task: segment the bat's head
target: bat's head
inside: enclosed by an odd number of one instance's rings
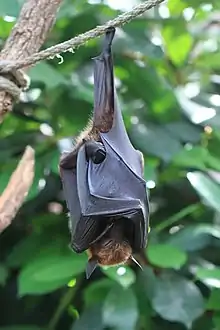
[[[125,264],[128,260],[132,260],[134,262],[142,269],[141,265],[138,262],[133,256],[131,246],[125,241],[119,242],[115,240],[111,240],[111,241],[106,239],[101,242],[100,241],[100,245],[95,244],[87,251],[89,258],[86,270],[87,279],[89,278],[98,265],[101,266],[114,266],[122,264]]]
[[[90,249],[91,255],[97,259],[99,265],[104,266],[112,266],[127,262],[130,257],[131,257],[132,253],[132,249],[128,242],[124,241],[120,241],[112,239],[104,238],[90,247]]]
[[[129,259],[133,259],[132,254],[132,249],[128,242],[124,241],[119,241],[112,239],[107,239],[107,238],[99,241],[94,244],[90,247],[88,251],[89,259],[86,271],[88,279],[92,273],[98,265],[103,266],[115,266],[117,265],[126,263]]]
[[[88,279],[92,273],[98,265],[101,266],[114,266],[127,263],[129,259],[132,260],[136,263],[141,267],[132,255],[132,248],[127,239],[125,239],[123,227],[123,222],[118,219],[118,221],[112,225],[107,226],[103,236],[93,242],[90,247],[87,251],[89,258],[86,271],[87,277]]]

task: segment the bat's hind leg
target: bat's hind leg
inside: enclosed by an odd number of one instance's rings
[[[93,141],[86,141],[85,144],[86,153],[87,159],[91,159],[95,164],[99,164],[103,162],[106,156],[106,152],[102,143],[101,142]]]

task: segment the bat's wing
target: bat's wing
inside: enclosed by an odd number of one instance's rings
[[[63,185],[64,194],[70,214],[70,229],[72,237],[71,238],[71,246],[76,252],[80,252],[84,251],[89,248],[89,243],[95,239],[99,233],[98,226],[96,219],[89,216],[82,217],[81,207],[80,205],[77,188],[77,178],[75,169],[65,169],[60,166],[60,173]]]
[[[146,185],[145,181],[134,173],[123,161],[108,144],[105,144],[106,152],[106,159],[100,164],[94,164],[90,159],[87,163],[86,158],[85,146],[82,146],[78,154],[77,165],[77,180],[78,196],[80,203],[82,214],[81,222],[83,222],[89,215],[93,220],[96,215],[102,220],[106,222],[106,217],[121,216],[130,220],[131,224],[133,222],[132,228],[134,229],[131,234],[134,248],[138,249],[145,246],[147,234],[149,208],[148,207],[148,200],[146,190]]]
[[[101,137],[105,145],[108,144],[120,157],[127,166],[142,180],[142,162],[140,153],[135,149],[131,143],[126,131],[114,83],[113,62],[111,51],[111,46],[115,31],[115,28],[111,28],[106,33],[105,43],[102,52],[98,57],[94,58],[94,125],[100,132]]]
[[[101,216],[124,215],[128,214],[132,210],[141,208],[141,198],[143,194],[146,195],[146,184],[144,180],[135,175],[111,147],[107,144],[105,145],[106,151],[106,159],[100,164],[94,164],[90,159],[87,163],[86,157],[85,146],[82,146],[79,151],[77,161],[77,183],[78,193],[82,214],[87,216],[88,215],[92,216],[97,215]]]

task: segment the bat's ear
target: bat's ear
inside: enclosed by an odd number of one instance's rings
[[[86,278],[89,279],[91,275],[94,271],[98,265],[98,263],[97,259],[93,258],[90,258],[87,263],[86,270]]]
[[[133,262],[139,266],[139,269],[140,267],[142,271],[143,269],[139,262],[132,256],[130,258]]]

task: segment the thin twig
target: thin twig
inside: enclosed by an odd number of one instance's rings
[[[29,56],[22,60],[5,63],[0,63],[0,72],[7,72],[13,69],[17,69],[32,65],[38,62],[49,58],[72,49],[74,50],[75,48],[80,46],[84,44],[88,41],[104,34],[107,29],[112,26],[115,27],[121,26],[126,23],[132,20],[136,17],[139,16],[148,10],[165,1],[163,0],[148,0],[136,6],[130,11],[124,13],[120,15],[114,19],[109,21],[103,25],[97,27],[69,40],[51,47],[39,52]]]
[[[25,199],[32,184],[34,176],[34,151],[29,145],[25,151],[17,167],[13,173],[7,186],[4,191],[0,197],[0,233],[10,225],[18,210],[21,206]]]

